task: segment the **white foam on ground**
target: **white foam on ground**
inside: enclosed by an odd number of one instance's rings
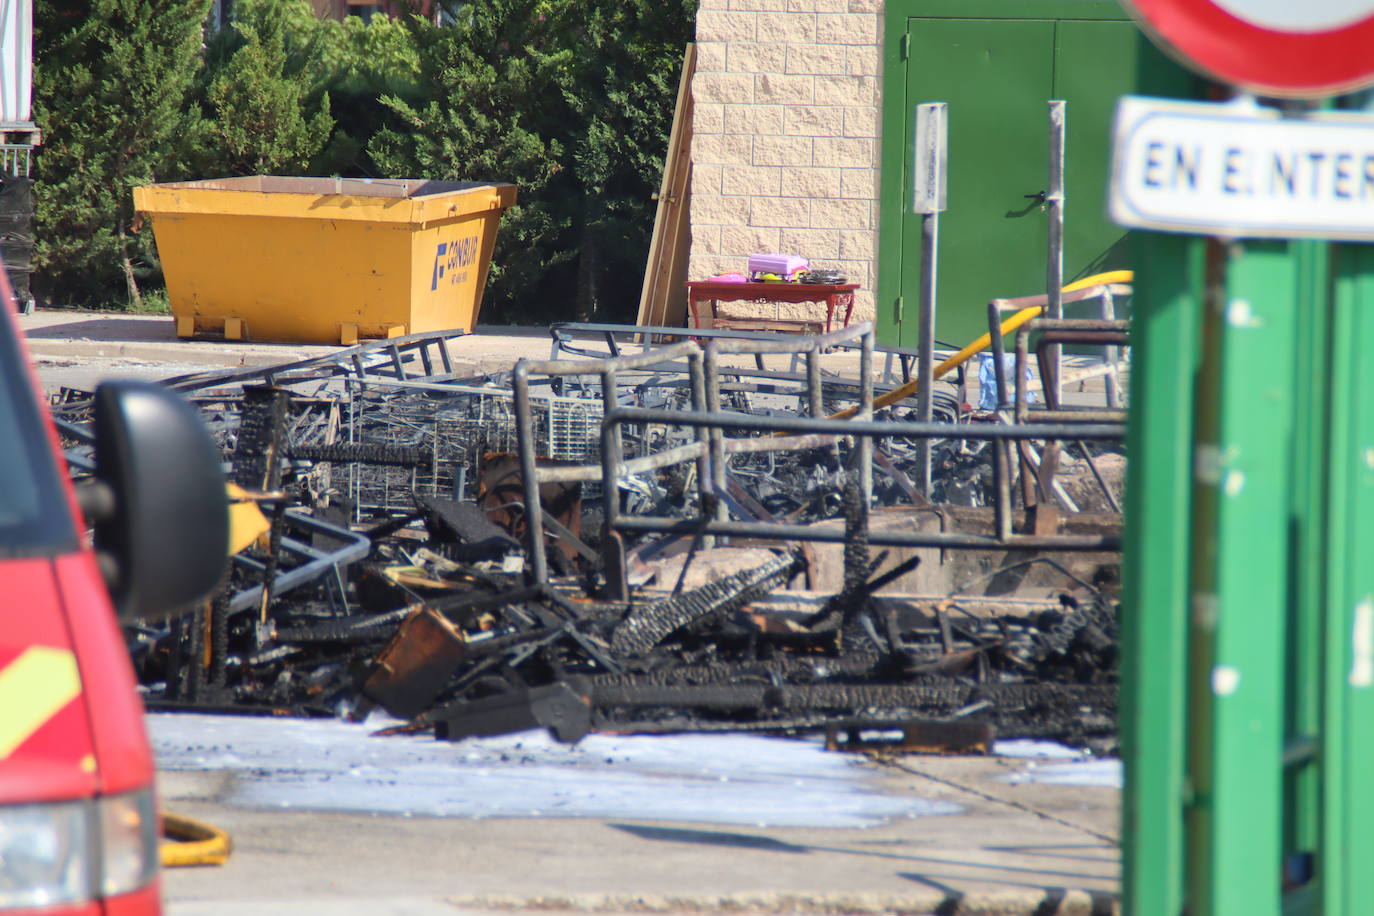
[[[825,751],[819,742],[741,735],[588,736],[575,745],[562,745],[541,731],[448,743],[417,736],[372,737],[369,732],[390,723],[153,713],[146,720],[160,771],[232,771],[228,803],[246,807],[385,813],[409,816],[630,818],[740,825],[807,827],[866,827],[903,817],[959,813],[957,804],[885,792],[874,771],[853,756]]]

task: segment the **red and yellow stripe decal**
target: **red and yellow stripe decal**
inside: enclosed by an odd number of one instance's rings
[[[7,758],[81,693],[81,682],[74,654],[67,650],[41,646],[30,646],[0,671],[0,760]]]

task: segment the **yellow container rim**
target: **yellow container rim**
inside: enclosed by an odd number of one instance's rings
[[[460,218],[509,207],[515,202],[516,188],[513,184],[412,179],[359,179],[270,176],[251,176],[145,185],[134,189],[135,210],[156,217],[166,215],[246,216],[342,220],[413,224]]]

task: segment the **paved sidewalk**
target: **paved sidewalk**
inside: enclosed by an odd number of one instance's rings
[[[214,823],[232,834],[236,849],[224,868],[171,870],[163,876],[170,916],[263,916],[290,913],[360,916],[506,911],[707,913],[716,912],[961,914],[965,916],[1096,916],[1115,912],[1119,850],[1115,843],[1118,793],[1112,788],[1014,784],[1007,777],[1026,770],[1027,761],[1001,758],[906,757],[901,767],[883,767],[889,791],[960,804],[964,813],[901,819],[866,829],[765,828],[632,820],[521,818],[469,819],[252,810],[227,805],[233,776],[213,773],[162,775],[162,796],[169,809]]]

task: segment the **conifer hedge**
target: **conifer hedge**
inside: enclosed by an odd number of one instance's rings
[[[691,40],[697,0],[455,0],[441,10],[440,24],[419,16],[337,21],[316,19],[307,0],[236,0],[231,25],[208,29],[209,0],[35,0],[35,118],[45,135],[35,160],[35,289],[52,304],[137,308],[141,294],[162,284],[151,233],[131,213],[131,188],[143,183],[254,174],[327,175],[511,181],[519,186],[520,204],[504,218],[482,320],[528,323],[559,319],[634,320],[684,45]]]

